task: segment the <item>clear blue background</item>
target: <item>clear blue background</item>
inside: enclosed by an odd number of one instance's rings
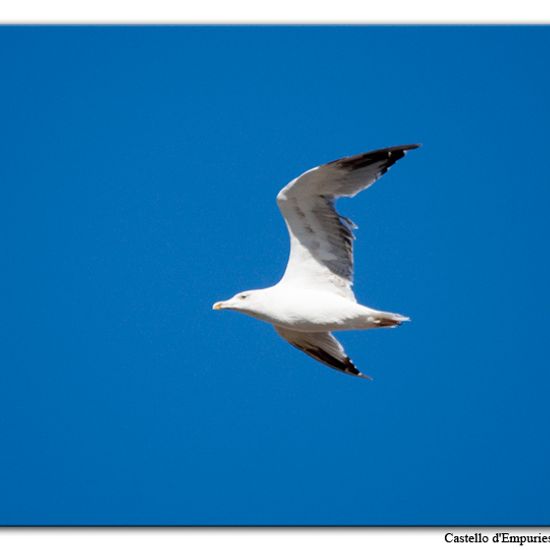
[[[10,28],[0,28],[0,166],[4,296],[0,380],[0,524],[538,524],[550,522],[549,362],[548,357],[549,299],[550,109],[550,28],[394,28],[390,27],[188,28]],[[360,227],[356,244],[356,293],[363,304],[411,315],[413,322],[398,329],[341,334],[350,356],[374,381],[357,380],[322,366],[280,340],[268,325],[232,312],[213,312],[210,305],[241,290],[273,285],[283,272],[288,252],[287,234],[274,200],[279,189],[301,172],[323,162],[375,148],[410,142],[423,142],[365,194],[338,204]]]

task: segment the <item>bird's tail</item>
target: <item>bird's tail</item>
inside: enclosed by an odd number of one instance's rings
[[[376,323],[378,327],[395,327],[401,325],[403,322],[410,321],[410,318],[399,314],[388,312],[379,312],[376,316]]]

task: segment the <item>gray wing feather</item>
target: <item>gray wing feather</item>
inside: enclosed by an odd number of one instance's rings
[[[335,200],[341,196],[351,197],[370,186],[378,179],[398,160],[404,157],[406,151],[417,148],[419,145],[404,145],[386,148],[336,160],[307,171],[284,187],[277,196],[277,202],[288,228],[291,244],[290,256],[285,273],[281,282],[287,282],[297,286],[324,288],[355,300],[351,287],[353,283],[353,230],[356,226],[352,221],[338,213],[335,208]]]

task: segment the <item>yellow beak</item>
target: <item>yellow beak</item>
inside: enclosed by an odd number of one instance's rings
[[[216,302],[212,307],[213,310],[216,310],[223,309],[223,306],[224,302]]]

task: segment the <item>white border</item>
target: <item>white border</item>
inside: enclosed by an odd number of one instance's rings
[[[502,547],[503,542],[495,543],[493,539],[496,533],[505,532],[516,536],[541,534],[550,537],[550,529],[542,527],[514,528],[497,527],[438,527],[434,528],[283,528],[208,528],[74,528],[0,529],[0,547],[4,550],[26,550],[30,549],[51,550],[91,550],[117,548],[129,548],[133,550],[201,550],[213,548],[227,550],[290,550],[302,548],[320,550],[382,550],[388,549],[427,550],[445,548],[461,548],[465,545],[487,548]],[[507,548],[545,548],[547,543],[521,545],[513,543],[503,545]],[[470,541],[452,542],[446,538],[446,534],[473,537]],[[487,541],[481,542],[478,537],[487,536]]]
[[[7,23],[129,23],[133,24],[216,23],[243,23],[247,24],[262,23],[308,23],[319,24],[342,23],[347,24],[376,23],[426,23],[430,24],[451,23],[541,24],[550,22],[550,2],[543,0],[523,0],[519,2],[484,0],[342,0],[335,1],[311,0],[193,0],[97,0],[93,1],[59,0],[18,0],[0,4],[0,22]]]

